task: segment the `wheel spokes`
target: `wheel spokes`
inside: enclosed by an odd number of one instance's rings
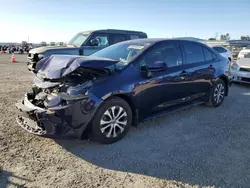
[[[116,122],[115,127],[118,127],[121,131],[122,133],[124,129],[124,128],[117,123]]]
[[[103,134],[108,138],[114,138],[118,136],[124,131],[126,126],[127,126],[128,121],[127,120],[127,112],[120,106],[113,106],[106,110],[102,117],[100,121],[100,129]]]
[[[103,133],[107,128],[111,127],[112,130],[112,124],[109,124],[107,125],[106,126],[101,128],[101,132]]]
[[[109,124],[113,121],[111,119],[107,121],[102,119],[101,120],[100,124],[102,125]]]
[[[224,86],[222,84],[218,84],[215,89],[214,92],[214,99],[217,104],[220,103],[221,103],[222,99],[223,101],[224,93]]]
[[[112,108],[111,106],[111,112],[112,118],[113,120],[116,116],[115,115],[115,111],[116,107],[114,105]]]
[[[117,119],[124,110],[122,109],[124,108],[119,107],[118,106],[119,110],[115,117]]]
[[[118,121],[122,118],[127,116],[127,114],[124,110],[124,114],[123,112],[118,118],[115,119]]]
[[[104,114],[104,115],[108,116],[111,121],[113,119],[108,109]]]
[[[119,124],[123,125],[126,125],[127,123],[127,121],[126,120],[122,121],[117,120],[116,123],[117,124],[121,125]]]
[[[109,139],[111,135],[114,127],[115,126],[111,125],[110,129],[107,135],[106,135]]]

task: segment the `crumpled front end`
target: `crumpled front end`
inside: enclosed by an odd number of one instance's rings
[[[71,102],[71,104],[57,105],[53,107],[49,108],[42,108],[35,106],[32,102],[32,94],[28,92],[25,96],[24,100],[17,102],[16,106],[19,111],[19,113],[17,117],[17,121],[20,126],[27,131],[33,134],[40,135],[75,135],[80,138],[83,132],[91,120],[94,114],[97,107],[102,102],[99,98],[92,96],[86,100],[82,100]]]
[[[63,98],[57,95],[51,94],[46,94],[42,92],[36,94],[34,91],[25,94],[24,100],[19,101],[16,103],[16,107],[19,111],[17,118],[17,122],[22,128],[31,133],[38,135],[52,135],[56,134],[61,135],[75,135],[80,137],[87,126],[93,117],[96,109],[101,104],[102,100],[97,97],[93,95],[87,95],[78,99],[67,98],[63,96]]]
[[[98,98],[92,93],[95,83],[107,76],[110,75],[113,65],[116,61],[111,59],[92,57],[83,57],[75,56],[60,55],[43,58],[40,62],[39,66],[41,66],[33,81],[32,91],[26,93],[24,99],[15,104],[19,112],[17,121],[20,126],[29,132],[39,135],[64,134],[73,133],[80,137],[85,129],[92,119],[96,110],[102,102],[102,99]]]
[[[97,108],[102,102],[102,100],[94,95],[90,92],[92,87],[94,78],[89,75],[85,71],[85,74],[73,73],[64,78],[56,79],[58,80],[45,81],[35,76],[33,87],[31,92],[26,93],[24,99],[16,103],[16,107],[19,112],[17,118],[17,122],[22,128],[31,133],[38,135],[52,135],[56,134],[63,135],[70,135],[74,134],[79,138],[93,117]]]

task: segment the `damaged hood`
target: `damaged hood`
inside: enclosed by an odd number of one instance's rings
[[[46,52],[48,50],[56,50],[60,49],[61,51],[61,49],[68,50],[75,49],[75,47],[69,46],[47,46],[45,47],[41,47],[35,48],[30,50],[29,53],[34,54],[42,54]]]
[[[120,60],[115,60],[101,57],[85,56],[60,55],[54,55],[45,58],[38,62],[37,67],[35,67],[39,70],[36,76],[42,79],[57,79],[65,76],[79,68],[83,68],[107,70],[111,70],[114,65]]]
[[[250,68],[250,58],[241,58],[243,59],[239,59],[237,62],[237,64],[241,67],[243,67]]]

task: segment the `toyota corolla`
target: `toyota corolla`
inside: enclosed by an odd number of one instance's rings
[[[34,78],[32,90],[26,93],[23,100],[19,101],[16,106],[19,111],[17,121],[20,126],[31,133],[39,135],[64,135],[73,134],[80,137],[87,132],[91,138],[101,143],[112,143],[124,138],[131,125],[136,125],[140,122],[166,114],[177,110],[204,103],[214,107],[220,106],[229,91],[228,71],[229,67],[228,60],[203,43],[181,39],[138,39],[115,44],[88,56],[54,55],[43,59],[37,63],[38,72]]]

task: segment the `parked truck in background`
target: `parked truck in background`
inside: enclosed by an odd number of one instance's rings
[[[112,29],[107,29],[105,30],[101,30],[87,31],[81,32],[77,34],[70,40],[66,46],[46,46],[33,49],[29,51],[28,56],[28,69],[36,74],[36,63],[43,58],[48,56],[57,54],[74,55],[82,55],[87,56],[92,54],[106,47],[119,42],[129,40],[143,38],[147,38],[147,34],[143,32],[139,31],[118,30]]]

